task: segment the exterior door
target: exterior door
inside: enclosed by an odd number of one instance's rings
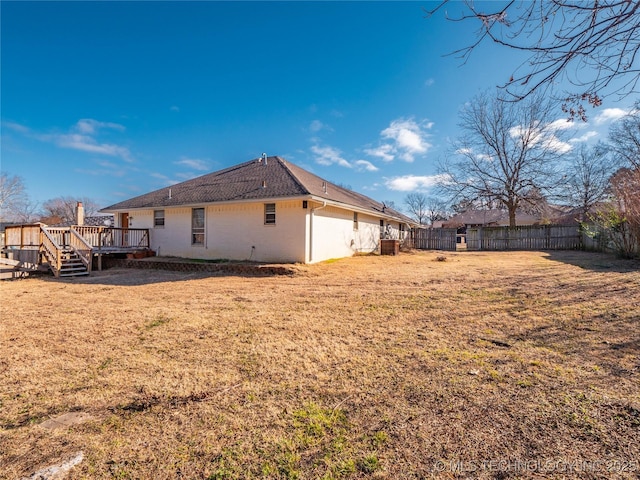
[[[129,217],[129,213],[120,213],[120,225],[122,229],[121,232],[121,246],[125,247],[128,246],[128,239]]]

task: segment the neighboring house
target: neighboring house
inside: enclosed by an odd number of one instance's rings
[[[331,183],[281,158],[262,156],[262,157],[115,204],[100,211],[115,214],[115,227],[150,228],[150,246],[158,255],[190,258],[312,263],[362,252],[372,252],[378,249],[381,237],[404,238],[411,226],[416,224],[411,219],[375,200]]]
[[[46,224],[51,227],[66,227],[76,225],[90,226],[109,227],[114,226],[114,215],[109,214],[105,215],[101,215],[89,216],[84,217],[81,223],[76,219],[72,221],[68,221],[64,222],[52,217],[42,220],[47,220]]]
[[[492,210],[470,210],[455,215],[442,223],[442,228],[470,228],[484,226],[509,226],[509,216],[507,210],[490,209]],[[542,215],[534,215],[523,213],[516,213],[516,225],[534,225],[543,223]]]

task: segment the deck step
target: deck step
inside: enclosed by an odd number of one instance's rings
[[[84,276],[89,275],[89,271],[82,261],[79,255],[73,250],[65,246],[61,252],[61,258],[62,262],[58,277],[67,277]]]
[[[61,271],[59,275],[59,277],[67,277],[84,276],[89,275],[89,272],[85,270],[84,272],[64,273]]]
[[[87,270],[85,266],[75,265],[71,266],[63,265],[60,270],[62,272],[82,271]]]

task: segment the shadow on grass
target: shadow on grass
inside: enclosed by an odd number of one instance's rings
[[[615,272],[619,273],[640,272],[640,260],[636,259],[626,259],[619,257],[614,254],[594,252],[576,251],[559,251],[545,251],[547,259],[573,265],[587,270],[599,272]]]
[[[66,283],[93,285],[126,286],[139,286],[163,283],[172,283],[215,277],[230,277],[259,278],[289,276],[295,274],[294,270],[286,267],[274,266],[250,268],[245,271],[239,270],[185,271],[146,268],[142,269],[132,268],[114,268],[101,271],[94,271],[88,276],[56,278],[52,275],[40,278],[46,281]]]

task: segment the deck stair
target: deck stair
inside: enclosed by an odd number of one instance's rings
[[[61,252],[61,262],[58,277],[69,277],[87,275],[90,273],[87,267],[83,262],[80,256],[76,251],[69,247],[64,247]]]
[[[49,265],[49,267],[56,277],[69,277],[85,275],[89,275],[91,270],[92,248],[90,244],[72,227],[64,228],[56,228],[41,226],[42,239],[41,248],[42,255]]]

